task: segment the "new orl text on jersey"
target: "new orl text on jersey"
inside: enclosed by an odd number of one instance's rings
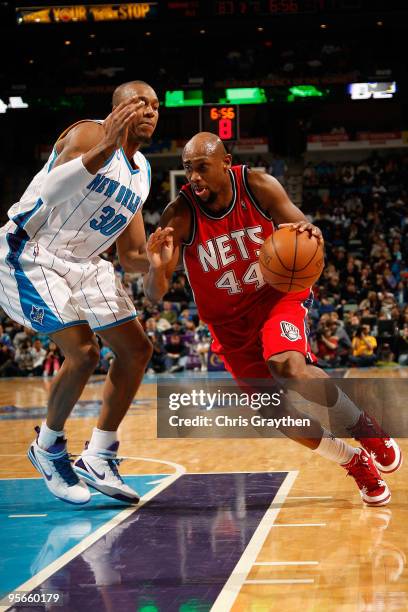
[[[141,200],[141,197],[124,185],[113,179],[105,177],[105,175],[98,173],[91,182],[87,185],[87,189],[103,194],[110,199],[116,195],[115,202],[120,204],[125,207],[133,213],[135,213]]]
[[[114,201],[119,204],[121,208],[125,207],[134,215],[137,211],[142,198],[129,188],[115,180],[98,173],[87,187],[90,190],[104,195],[108,199],[112,199],[117,194]],[[112,236],[124,227],[128,223],[128,218],[121,213],[117,214],[115,208],[109,205],[104,205],[98,218],[94,218],[90,221],[89,225],[93,230],[98,231],[105,236]]]

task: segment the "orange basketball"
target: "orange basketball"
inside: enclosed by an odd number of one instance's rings
[[[320,276],[324,267],[324,252],[323,245],[318,243],[317,239],[306,231],[300,233],[290,228],[285,227],[276,231],[265,240],[261,248],[259,258],[260,268],[265,281],[277,290],[285,293],[298,292],[311,287]]]

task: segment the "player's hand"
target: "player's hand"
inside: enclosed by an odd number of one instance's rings
[[[321,230],[316,226],[306,221],[300,221],[302,222],[291,223],[287,223],[279,224],[278,229],[285,227],[288,227],[292,229],[301,233],[307,231],[309,235],[317,238],[319,244],[323,244],[324,242],[323,236]]]
[[[167,227],[163,229],[159,226],[150,236],[147,242],[146,248],[146,252],[149,263],[154,268],[158,268],[165,267],[171,260],[173,256],[174,250],[173,236],[172,233],[175,230],[171,227]]]
[[[103,142],[107,147],[111,147],[115,150],[120,148],[126,142],[129,125],[135,118],[139,109],[145,105],[145,101],[139,101],[138,96],[136,95],[121,103],[110,113],[103,123],[103,127],[105,131]]]

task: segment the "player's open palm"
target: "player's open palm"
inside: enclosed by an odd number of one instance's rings
[[[148,259],[151,265],[155,268],[165,267],[169,264],[173,256],[174,252],[173,235],[172,236],[173,228],[169,227],[163,229],[159,227],[152,233],[147,242],[146,250]]]
[[[113,109],[103,123],[105,134],[104,140],[106,145],[119,149],[126,141],[129,126],[136,116],[138,111],[145,103],[144,101],[138,101],[138,96],[135,96],[123,102]]]

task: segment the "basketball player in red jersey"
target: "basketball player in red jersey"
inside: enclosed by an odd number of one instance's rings
[[[153,301],[159,301],[169,289],[169,282],[181,256],[193,291],[200,316],[208,325],[213,337],[213,350],[221,356],[227,368],[236,380],[273,377],[284,388],[294,388],[297,381],[329,377],[313,364],[315,359],[310,350],[304,318],[312,302],[311,290],[288,294],[279,293],[265,282],[259,270],[258,259],[260,246],[276,225],[290,225],[294,231],[307,232],[322,241],[321,231],[306,220],[303,214],[290,200],[278,181],[269,175],[249,170],[246,166],[231,166],[231,158],[219,137],[210,133],[198,133],[186,145],[183,152],[183,163],[188,181],[174,201],[169,204],[163,213],[159,228],[150,236],[147,246],[150,268],[145,280],[146,295]],[[355,478],[364,502],[369,505],[384,505],[390,501],[390,491],[378,471],[393,472],[400,466],[402,457],[398,445],[390,438],[334,384],[326,384],[327,399],[325,403],[334,414],[341,415],[353,437],[360,441],[363,448],[356,448],[324,431],[319,422],[311,418],[311,427],[296,432],[288,428],[282,429],[283,433],[323,456],[340,464]],[[279,412],[297,418],[306,416],[284,401]]]

